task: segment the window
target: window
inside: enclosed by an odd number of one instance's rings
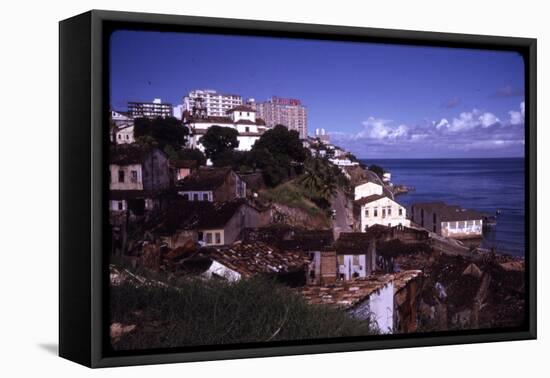
[[[376,217],[378,216],[378,209],[376,208],[375,207],[373,216]]]
[[[382,210],[382,218],[385,218],[386,216],[386,210],[384,207]]]
[[[402,216],[403,214],[403,208],[399,208],[399,216]]]
[[[388,207],[387,211],[387,215],[390,216],[391,216],[391,209],[392,211],[391,207]]]
[[[369,210],[367,207],[365,210],[365,217],[369,217]]]
[[[193,196],[193,201],[197,201],[199,200],[199,196],[198,193],[194,193]]]
[[[118,210],[123,210],[124,205],[123,202],[124,201],[118,201]]]
[[[118,173],[118,182],[120,183],[124,183],[125,178],[125,174],[123,170],[119,170]]]
[[[198,232],[198,241],[203,241],[204,239],[204,237],[203,232]]]
[[[245,127],[245,132],[249,132],[250,130],[250,128],[249,127]]]
[[[137,183],[138,181],[138,172],[136,170],[132,170],[131,173],[131,182],[133,183]]]
[[[221,244],[221,233],[217,232],[215,234],[215,243],[217,244]]]
[[[189,194],[188,193],[184,193],[183,195],[183,199],[185,200],[189,200]]]
[[[207,234],[206,232],[206,244],[212,244],[212,233],[208,232]]]
[[[203,195],[203,201],[208,201],[208,195],[209,194],[205,193]]]

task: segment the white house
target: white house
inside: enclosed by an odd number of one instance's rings
[[[132,124],[113,129],[111,137],[111,141],[117,144],[130,144],[135,143],[134,130],[134,125]]]
[[[354,187],[354,199],[357,200],[374,195],[383,195],[383,189],[382,185],[376,183],[371,181],[368,181]]]
[[[484,215],[474,210],[464,209],[459,206],[453,205],[448,205],[442,202],[432,202],[430,203],[417,203],[411,206],[411,220],[430,231],[445,237],[449,237],[457,239],[473,239],[482,237]]]
[[[206,116],[205,114],[195,114],[184,121],[190,132],[188,142],[190,148],[197,148],[204,152],[204,148],[200,142],[200,140],[206,133],[210,127],[215,126],[226,127],[234,129],[238,131],[238,138],[239,145],[236,150],[245,151],[249,151],[256,142],[266,130],[265,122],[261,119],[256,117],[256,112],[251,108],[247,106],[237,106],[227,112],[227,116],[223,117]]]
[[[407,227],[410,226],[410,222],[406,217],[406,209],[398,203],[391,199],[383,195],[375,194],[355,201],[355,205],[356,213],[359,212],[358,216],[360,229],[363,233],[368,227],[378,224],[393,227],[398,225]]]

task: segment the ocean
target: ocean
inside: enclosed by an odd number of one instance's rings
[[[392,183],[414,187],[415,191],[396,196],[396,200],[408,208],[416,202],[441,201],[480,211],[493,216],[500,209],[496,227],[484,235],[482,246],[488,248],[495,247],[497,251],[517,256],[524,256],[525,246],[525,162],[523,158],[503,158],[495,159],[360,159],[365,165],[376,164],[391,172]]]

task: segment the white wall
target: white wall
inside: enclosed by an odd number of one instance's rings
[[[394,305],[394,286],[392,280],[377,291],[371,294],[368,300],[361,304],[357,307],[350,311],[351,315],[359,319],[368,319],[377,325],[380,333],[393,333]]]
[[[386,197],[384,197],[376,201],[371,202],[361,206],[361,231],[365,232],[365,226],[371,226],[378,224],[391,227],[400,225],[408,227],[410,225],[410,221],[406,217],[406,209],[396,202]],[[368,217],[367,214],[367,209],[368,211]]]
[[[3,303],[17,304],[17,311],[0,311],[3,341],[0,346],[3,362],[0,369],[4,377],[38,376],[53,370],[58,377],[148,377],[161,374],[165,378],[191,376],[256,378],[260,374],[266,378],[277,378],[305,374],[318,377],[338,377],[346,367],[360,367],[371,376],[390,377],[404,375],[420,376],[424,378],[463,378],[469,375],[499,377],[537,377],[549,370],[550,326],[546,319],[550,313],[550,276],[542,272],[550,263],[550,257],[544,252],[550,248],[550,243],[542,231],[550,226],[550,219],[540,216],[550,212],[550,198],[541,194],[539,200],[539,250],[538,260],[539,340],[345,353],[148,366],[129,368],[90,370],[56,357],[58,309],[58,124],[58,21],[86,11],[92,8],[255,19],[448,32],[538,37],[539,95],[539,154],[538,175],[539,194],[550,185],[550,173],[544,167],[550,165],[550,149],[541,147],[550,142],[549,116],[550,71],[550,33],[547,2],[538,0],[511,1],[479,0],[446,1],[432,0],[357,1],[317,2],[286,0],[259,3],[251,0],[192,2],[169,0],[158,2],[139,0],[84,0],[76,2],[50,2],[21,0],[16,2],[4,2],[1,9],[8,16],[0,23],[3,55],[2,70],[7,73],[3,79],[2,92],[12,108],[5,113],[5,125],[21,125],[21,115],[29,113],[29,100],[34,114],[39,114],[41,122],[29,121],[25,127],[7,127],[0,143],[3,177],[12,179],[19,185],[3,185],[1,191],[7,200],[3,210],[5,240],[2,250],[22,252],[3,254],[4,271],[0,278],[2,293]],[[28,240],[29,221],[33,231],[33,240],[40,240],[40,253],[29,253],[23,241]],[[37,155],[43,168],[30,175],[20,167],[35,167]],[[174,82],[183,87],[186,73],[174,78]],[[30,218],[29,213],[21,210],[21,203],[35,210]],[[365,108],[365,116],[390,116],[374,114],[375,110]],[[25,150],[33,153],[21,153],[21,140],[25,141]],[[436,99],[433,103],[438,106],[446,99]],[[40,182],[40,196],[34,194]],[[357,132],[362,127],[358,119]],[[11,163],[16,157],[19,164]]]
[[[363,184],[362,184],[355,187],[354,190],[355,200],[373,195],[382,195],[383,191],[383,189],[381,185],[372,182],[368,182]]]

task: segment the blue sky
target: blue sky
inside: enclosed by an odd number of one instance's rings
[[[299,98],[308,109],[308,126],[310,135],[317,128],[326,128],[335,143],[351,151],[360,158],[518,157],[524,155],[524,97],[523,58],[517,53],[461,49],[256,37],[207,35],[203,34],[117,31],[111,37],[111,103],[113,108],[124,110],[128,101],[151,101],[154,97],[177,105],[190,90],[208,88],[262,101],[272,96]]]

